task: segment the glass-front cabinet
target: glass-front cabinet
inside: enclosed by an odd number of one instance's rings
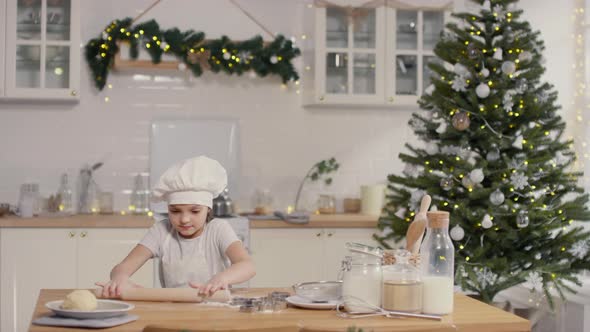
[[[374,103],[383,99],[383,91],[378,88],[383,85],[384,72],[377,69],[384,67],[385,54],[379,51],[384,49],[384,32],[385,12],[384,8],[349,9],[337,7],[329,7],[327,8],[318,8],[316,14],[317,24],[322,29],[316,29],[316,57],[317,69],[315,73],[315,80],[317,84],[317,101],[328,103]]]
[[[416,105],[416,101],[429,84],[430,73],[427,64],[435,59],[433,50],[441,35],[448,13],[442,10],[401,9],[386,6],[354,8],[343,6],[327,6],[314,7],[314,31],[308,30],[315,40],[307,45],[313,50],[304,54],[305,70],[303,74],[304,84],[304,103],[308,105]]]
[[[5,60],[4,69],[4,99],[38,99],[69,100],[76,101],[79,97],[80,49],[79,0],[5,0],[6,4],[5,20],[6,24],[4,56]]]

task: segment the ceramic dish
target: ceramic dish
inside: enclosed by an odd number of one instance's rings
[[[330,310],[335,309],[339,302],[335,300],[326,302],[314,302],[308,299],[295,295],[287,298],[286,299],[287,302],[292,305],[303,308],[321,310]]]
[[[45,306],[56,314],[60,316],[81,319],[94,319],[107,318],[119,316],[126,314],[130,310],[131,310],[136,306],[125,302],[113,300],[105,300],[99,299],[97,304],[97,309],[92,311],[87,311],[64,309],[60,308],[64,300],[51,301],[46,303]]]

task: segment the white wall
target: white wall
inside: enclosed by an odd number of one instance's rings
[[[329,190],[336,192],[339,198],[357,196],[361,184],[385,181],[387,173],[400,173],[403,167],[397,157],[413,134],[407,127],[410,111],[379,109],[343,109],[309,110],[301,107],[300,97],[293,88],[281,90],[279,80],[208,74],[196,79],[184,73],[156,73],[144,81],[131,74],[112,74],[108,81],[114,87],[98,93],[90,80],[85,61],[81,63],[81,102],[75,106],[15,104],[0,104],[0,202],[17,203],[19,184],[28,181],[38,181],[45,196],[57,190],[59,175],[65,171],[74,178],[80,166],[106,157],[105,164],[96,174],[98,183],[103,189],[115,192],[116,209],[123,209],[127,204],[126,190],[131,188],[133,174],[147,172],[149,147],[148,127],[152,119],[161,118],[226,117],[239,119],[241,132],[241,188],[245,188],[235,199],[243,209],[248,209],[254,188],[270,188],[275,197],[275,208],[284,208],[292,202],[300,179],[311,165],[319,160],[335,156],[342,166]],[[572,0],[564,1],[523,0],[521,4],[534,27],[540,29],[546,42],[547,69],[546,80],[554,84],[560,93],[560,100],[567,112],[567,101],[573,93],[571,62],[573,58],[570,15],[573,9]],[[224,34],[236,39],[244,39],[263,32],[227,1],[193,1],[165,0],[141,20],[155,17],[164,28],[175,26],[205,31],[211,38]],[[307,9],[301,0],[241,0],[241,4],[272,30],[288,36],[301,36],[303,11]],[[103,1],[82,0],[82,43],[97,35],[111,19],[136,15],[153,0]]]

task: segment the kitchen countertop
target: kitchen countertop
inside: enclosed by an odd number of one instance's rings
[[[114,332],[141,332],[146,325],[153,325],[171,327],[179,330],[192,327],[201,331],[210,331],[223,328],[238,331],[242,329],[273,328],[290,326],[317,331],[344,331],[352,325],[367,331],[423,331],[504,332],[519,332],[530,331],[529,321],[461,294],[455,294],[454,314],[445,316],[442,322],[419,319],[393,319],[382,317],[351,319],[337,317],[334,310],[310,310],[291,307],[276,313],[243,313],[234,308],[198,305],[189,303],[173,303],[128,301],[136,306],[130,313],[140,316],[138,321],[107,329]],[[41,289],[32,319],[51,313],[45,306],[46,302],[63,299],[71,290]],[[272,291],[291,291],[288,289],[261,288],[257,289],[236,289],[232,293],[238,296],[263,296]],[[65,330],[62,328],[30,325],[29,332],[51,332]],[[89,330],[68,328],[68,331],[86,332]]]
[[[67,217],[38,217],[32,218],[4,217],[0,218],[0,228],[28,228],[32,227],[49,228],[150,228],[153,224],[153,219],[144,215],[75,215]],[[333,214],[329,215],[311,215],[309,224],[292,224],[278,219],[266,220],[250,219],[250,228],[376,228],[378,220],[378,216],[371,216],[356,214]]]

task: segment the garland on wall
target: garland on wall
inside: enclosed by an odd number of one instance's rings
[[[107,26],[99,38],[92,39],[85,45],[85,56],[91,70],[96,87],[101,91],[104,87],[118,51],[120,42],[128,42],[130,47],[130,55],[131,59],[137,59],[140,47],[144,48],[149,54],[153,63],[160,63],[163,54],[172,54],[180,61],[179,70],[190,69],[194,75],[198,77],[207,69],[217,73],[221,71],[230,75],[235,74],[239,75],[251,70],[261,77],[269,75],[279,75],[284,83],[298,80],[299,76],[291,62],[296,57],[300,55],[300,50],[282,35],[278,35],[273,41],[265,43],[260,35],[244,41],[231,41],[226,35],[218,39],[205,39],[205,33],[191,30],[181,31],[177,28],[161,31],[157,22],[152,20],[132,26],[133,18],[127,18],[120,20],[116,20]]]

